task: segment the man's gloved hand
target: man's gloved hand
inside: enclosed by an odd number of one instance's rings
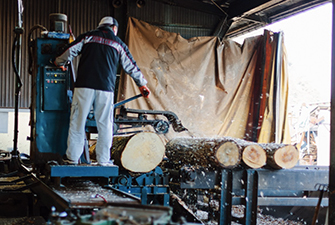
[[[50,63],[51,63],[58,67],[62,69],[62,71],[67,71],[67,68],[65,66],[61,66],[57,65],[56,61],[54,60],[56,59],[50,59]]]
[[[150,91],[146,85],[139,87],[141,93],[143,97],[148,98],[150,93]]]
[[[61,71],[67,71],[67,68],[64,66],[57,66],[63,70]]]

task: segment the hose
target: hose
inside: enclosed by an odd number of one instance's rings
[[[33,43],[33,39],[31,39],[31,36],[33,32],[34,31],[38,29],[42,29],[44,31],[48,31],[47,28],[41,25],[37,25],[33,26],[29,31],[28,36],[28,58],[29,62],[28,67],[28,72],[31,76],[32,72],[32,66],[33,62],[32,51]]]
[[[20,165],[24,164],[24,163],[21,158],[23,156],[27,156],[25,155],[20,155],[20,154],[17,150],[17,137],[18,129],[17,131],[18,105],[18,96],[21,88],[23,84],[22,83],[18,69],[16,63],[16,47],[18,44],[21,45],[20,35],[22,35],[23,31],[23,29],[15,29],[15,31],[16,35],[15,35],[13,44],[12,49],[12,65],[17,79],[15,94],[15,125],[14,148],[12,152],[11,152],[13,160],[12,159],[13,163],[15,169],[19,168]],[[29,66],[28,71],[30,75],[32,71],[32,61],[33,63],[31,50],[32,44],[31,35],[33,31],[39,28],[45,30],[43,31],[47,31],[48,30],[44,27],[40,25],[34,25],[30,30],[28,36],[28,46]]]
[[[17,67],[16,68],[15,52],[17,41],[17,35],[16,37],[15,35],[14,40],[12,48],[12,65],[15,73],[18,78],[18,87],[19,89],[22,85],[22,82],[19,76],[19,73]]]

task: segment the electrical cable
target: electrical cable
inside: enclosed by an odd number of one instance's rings
[[[32,43],[33,42],[31,39],[32,32],[37,29],[41,29],[45,31],[48,29],[43,26],[39,25],[34,25],[30,30],[28,34],[28,54],[29,64],[28,71],[30,75],[32,72],[32,61],[33,63],[32,56],[32,51],[31,53]],[[17,34],[14,38],[14,41],[12,51],[12,63],[14,70],[15,73],[17,77],[18,82],[17,87],[19,90],[22,86],[22,82],[20,78],[18,69],[16,65],[15,55],[15,51],[18,40]],[[24,157],[28,159],[30,159],[30,157],[28,157],[28,155],[21,153],[21,154],[17,151],[18,154],[14,156],[17,158],[19,164],[24,165],[30,165],[25,163],[24,163],[21,157],[23,156]]]
[[[104,196],[100,194],[96,194],[94,197],[94,198],[98,198],[98,197],[102,198],[105,203],[109,203],[108,202]]]
[[[221,32],[223,27],[226,23],[227,21],[227,16],[224,21],[222,23],[218,32],[217,33],[218,36]]]
[[[226,16],[220,27],[219,32],[218,30],[217,34],[221,34],[220,33],[222,30],[225,24],[227,24],[227,21],[228,15],[217,3],[213,0],[210,1],[219,9],[219,10],[223,12]]]
[[[32,55],[33,39],[32,41],[31,36],[33,32],[34,31],[38,29],[42,29],[44,31],[48,31],[47,28],[41,25],[37,25],[33,26],[29,31],[28,36],[28,62],[29,60],[28,69],[28,73],[31,74],[32,74],[32,67],[33,59]]]
[[[19,74],[18,70],[16,66],[15,53],[15,49],[17,42],[17,35],[16,37],[15,35],[13,44],[12,49],[12,65],[15,73],[18,78],[19,78],[18,81],[19,82],[18,85],[19,89],[22,85],[22,82],[19,76]]]
[[[13,149],[11,152],[11,169],[15,169],[14,170],[18,169],[20,165],[17,147],[18,127],[18,101],[20,90],[22,86],[22,81],[20,77],[19,71],[16,64],[18,59],[19,65],[20,67],[20,56],[21,36],[23,32],[23,29],[17,28],[14,29],[15,35],[16,33],[14,40],[12,48],[12,64],[14,71],[16,79],[15,80],[15,107],[14,128],[14,144]]]

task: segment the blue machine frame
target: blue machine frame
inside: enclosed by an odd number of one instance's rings
[[[43,164],[51,159],[55,160],[60,159],[66,150],[70,113],[70,108],[72,93],[71,89],[72,85],[72,82],[68,71],[64,71],[50,63],[50,60],[55,58],[56,56],[68,42],[68,39],[37,38],[34,43],[34,63],[35,61],[34,67],[32,83],[31,114],[31,142],[30,155],[33,162],[37,164]]]
[[[55,161],[62,162],[62,156],[66,153],[72,96],[73,81],[71,78],[69,70],[64,71],[60,68],[55,66],[51,63],[56,56],[61,53],[64,46],[68,43],[68,39],[56,35],[56,37],[37,38],[34,42],[34,66],[32,84],[31,113],[31,142],[30,157],[35,166],[44,169],[44,165],[51,161]],[[118,166],[103,167],[96,165],[79,165],[75,166],[67,165],[59,165],[49,164],[50,177],[57,178],[59,185],[63,177],[104,177],[108,178],[108,182],[110,177],[114,188],[131,194],[140,197],[143,204],[148,204],[151,200],[162,199],[162,205],[169,205],[169,189],[167,184],[168,179],[164,176],[160,168],[156,168],[154,172],[143,175],[136,178],[136,182],[131,178],[127,184],[117,184],[120,178]]]

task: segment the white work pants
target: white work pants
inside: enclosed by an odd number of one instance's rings
[[[86,120],[92,105],[94,109],[94,114],[97,126],[98,136],[96,147],[96,158],[99,164],[110,161],[110,149],[112,145],[113,135],[113,101],[114,93],[110,92],[85,88],[75,88],[71,108],[70,124],[68,138],[68,146],[66,154],[69,159],[77,162],[83,152],[85,136],[85,126]]]

